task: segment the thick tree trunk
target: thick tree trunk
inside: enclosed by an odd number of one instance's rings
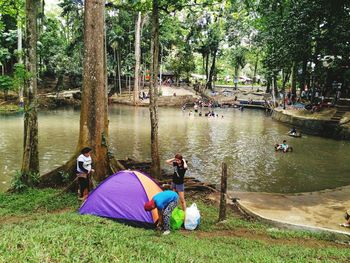
[[[29,78],[26,83],[26,86],[28,98],[25,109],[24,118],[24,134],[23,155],[21,173],[26,184],[31,184],[28,174],[33,173],[39,173],[38,142],[38,133],[37,110],[37,55],[36,51],[37,45],[37,15],[39,4],[39,0],[26,0],[26,44],[27,48],[26,63],[26,67],[29,74]]]
[[[140,42],[141,34],[141,21],[142,19],[141,12],[138,12],[137,19],[135,26],[135,62],[134,81],[133,101],[135,105],[138,104],[139,100],[139,83],[140,73],[141,53],[141,40]]]
[[[62,174],[69,173],[69,179],[73,181],[75,177],[76,165],[76,159],[79,153],[82,148],[88,146],[94,150],[92,156],[95,166],[95,172],[94,176],[97,181],[100,181],[112,173],[119,169],[125,168],[118,162],[114,158],[110,158],[108,150],[108,120],[106,76],[106,63],[104,43],[104,0],[96,0],[94,1],[85,1],[84,32],[84,40],[85,48],[83,80],[83,87],[81,108],[79,141],[78,142],[76,152],[66,164],[48,173],[41,177],[40,187],[52,186],[59,186],[64,184]]]
[[[108,148],[108,116],[106,116],[107,108],[106,84],[105,79],[104,38],[104,0],[97,0],[93,1],[85,1],[84,41],[85,47],[83,81],[83,87],[80,120],[80,132],[77,151],[83,147],[90,146],[93,150],[93,158],[95,165],[95,178],[100,181],[108,175],[109,171],[108,156],[107,158]]]
[[[150,110],[151,132],[151,159],[152,157],[151,172],[152,176],[156,178],[160,178],[161,174],[160,165],[159,150],[158,133],[158,88],[159,54],[159,17],[158,0],[153,0],[152,8],[152,32],[151,53],[152,59],[151,72],[151,76],[149,92],[150,98],[150,104],[149,108]]]

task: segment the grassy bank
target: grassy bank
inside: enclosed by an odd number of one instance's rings
[[[17,106],[19,105],[12,104],[8,104],[6,105],[0,105],[0,114],[15,113],[20,112],[23,110]]]
[[[126,226],[106,219],[90,216],[80,216],[76,211],[80,205],[73,194],[57,195],[58,191],[49,189],[45,190],[31,190],[21,194],[0,194],[0,262],[350,262],[350,250],[348,246],[333,242],[332,236],[305,232],[283,231],[255,222],[249,222],[230,212],[227,222],[216,224],[218,213],[216,205],[193,198],[188,203],[196,202],[200,209],[202,217],[200,229],[192,232],[183,230],[175,232],[168,236],[162,236],[154,231]]]

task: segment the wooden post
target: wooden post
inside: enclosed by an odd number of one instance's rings
[[[222,165],[221,185],[221,190],[220,207],[219,218],[218,220],[219,222],[225,220],[226,218],[226,204],[227,194],[226,196],[227,190],[227,164],[223,162]]]

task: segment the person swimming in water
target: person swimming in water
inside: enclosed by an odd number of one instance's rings
[[[276,148],[276,150],[282,150],[283,152],[287,152],[289,147],[286,141],[287,140],[283,140],[282,144],[278,144]]]
[[[292,128],[289,132],[290,135],[297,135],[297,131],[295,127],[292,127]]]

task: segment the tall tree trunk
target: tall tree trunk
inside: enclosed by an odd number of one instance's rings
[[[119,94],[123,93],[122,92],[121,76],[121,60],[120,51],[118,47],[117,51],[117,55],[118,59],[117,63],[118,73],[118,78]]]
[[[292,65],[291,72],[291,84],[292,94],[296,95],[296,62],[294,61]]]
[[[42,0],[40,4],[40,22],[38,28],[38,35],[40,36],[42,34],[44,25],[45,17],[45,0]],[[39,55],[39,71],[38,76],[39,74],[39,77],[42,72],[42,67],[43,65],[42,60],[42,56],[40,52]]]
[[[257,70],[259,59],[259,51],[256,55],[256,57],[254,65],[253,81],[253,86],[256,82],[256,78]]]
[[[205,53],[203,51],[202,56],[202,69],[204,73],[205,71],[205,61],[206,61],[205,57]]]
[[[100,180],[105,178],[109,171],[107,162],[108,142],[108,116],[106,116],[107,102],[105,76],[104,33],[104,0],[96,0],[94,1],[85,1],[84,32],[85,56],[84,55],[83,87],[80,120],[80,131],[78,145],[78,150],[83,147],[90,146],[93,150],[93,158],[95,165],[95,179]]]
[[[114,76],[114,86],[110,92],[110,96],[116,93],[117,93],[117,74],[118,76],[117,69],[117,65],[116,67],[115,65],[113,74]],[[114,46],[113,51],[114,62],[116,62],[116,50]]]
[[[239,68],[238,64],[236,64],[234,70],[234,87],[236,91],[238,87],[237,88],[238,82],[238,72]]]
[[[209,53],[206,54],[205,67],[206,80],[208,83],[209,75]]]
[[[18,64],[22,64],[23,63],[22,46],[22,22],[21,24],[20,19],[18,16],[18,22],[19,20],[17,27],[17,42],[18,60]],[[22,82],[18,88],[19,99],[20,98],[24,99],[23,98],[23,84]]]
[[[210,71],[208,77],[206,88],[207,88],[211,90],[213,89],[212,85],[214,73],[216,65],[216,61],[217,49],[215,49],[212,55],[212,64],[210,68]]]
[[[69,173],[71,181],[75,178],[76,164],[76,159],[80,151],[83,147],[90,146],[93,150],[92,156],[95,166],[96,173],[93,175],[97,181],[100,181],[110,174],[119,169],[125,169],[122,165],[112,157],[108,151],[108,105],[106,81],[106,61],[104,40],[104,0],[96,0],[94,1],[85,1],[84,32],[84,40],[83,87],[80,120],[80,125],[79,138],[75,154],[72,157],[66,164],[42,176],[39,185],[41,187],[53,187],[64,184],[62,173]]]
[[[26,87],[28,99],[24,114],[24,134],[23,155],[21,171],[22,177],[25,183],[31,185],[29,174],[32,173],[39,173],[38,142],[38,133],[37,110],[37,55],[36,51],[37,47],[37,14],[40,1],[38,0],[26,0],[26,44],[27,48],[26,61],[26,68],[29,73],[29,78],[26,83]]]
[[[285,103],[286,89],[285,89],[287,81],[289,80],[290,75],[290,71],[288,71],[286,72],[283,68],[282,71],[282,83],[283,99],[283,109],[285,109]]]
[[[307,61],[306,57],[303,61],[302,68],[302,74],[300,84],[300,88],[302,91],[305,87],[306,81],[306,75],[307,65]],[[309,86],[308,89],[310,88]]]
[[[278,91],[277,76],[278,75],[274,75],[273,79],[273,83],[275,85],[273,85],[275,97],[276,95],[277,97]]]
[[[151,72],[150,89],[149,87],[150,103],[149,107],[150,111],[151,131],[151,158],[152,156],[151,172],[152,176],[159,179],[161,175],[160,170],[159,145],[158,136],[158,88],[159,54],[159,13],[158,0],[153,0],[152,7],[152,32],[151,53],[152,59]]]
[[[266,89],[265,93],[270,93],[271,91],[271,77],[268,77],[267,80],[266,85]]]
[[[135,61],[134,80],[134,81],[133,101],[135,105],[138,104],[139,100],[139,83],[140,73],[141,53],[141,40],[140,42],[141,34],[141,23],[142,19],[141,12],[138,12],[136,24],[135,22]]]

